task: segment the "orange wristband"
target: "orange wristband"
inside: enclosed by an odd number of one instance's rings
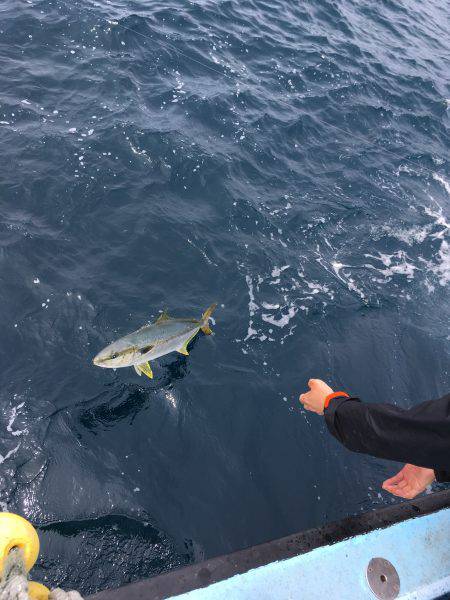
[[[328,408],[330,401],[335,398],[339,397],[350,398],[349,394],[346,393],[341,391],[337,391],[339,392],[334,392],[330,394],[325,398],[324,409]]]

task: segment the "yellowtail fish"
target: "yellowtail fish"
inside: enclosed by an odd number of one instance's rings
[[[212,304],[203,314],[200,320],[185,318],[171,318],[166,311],[159,316],[155,323],[144,326],[138,330],[123,337],[109,345],[96,355],[93,361],[94,365],[105,368],[112,368],[133,367],[139,376],[143,373],[153,379],[153,374],[149,361],[160,357],[175,351],[185,355],[189,354],[187,348],[188,344],[197,334],[201,330],[209,336],[212,332],[209,326],[209,319],[217,304]]]

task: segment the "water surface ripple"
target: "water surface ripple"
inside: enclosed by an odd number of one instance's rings
[[[328,434],[321,419],[302,412],[296,398],[310,376],[318,376],[369,401],[393,401],[403,407],[448,391],[450,250],[449,97],[448,6],[443,2],[241,0],[145,2],[141,0],[3,0],[0,9],[0,290],[2,333],[0,344],[0,499],[3,508],[22,513],[39,525],[43,551],[33,578],[89,593],[300,530],[394,501],[379,490],[381,481],[396,470],[395,464],[347,453]],[[113,371],[94,368],[91,357],[111,340],[144,324],[165,307],[175,315],[195,316],[216,300],[215,336],[196,338],[189,357],[170,355],[156,362],[154,381],[139,379],[132,369]]]

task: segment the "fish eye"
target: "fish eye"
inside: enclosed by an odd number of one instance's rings
[[[151,350],[154,346],[155,345],[150,345],[139,349],[139,351],[141,355],[145,354]]]
[[[110,355],[109,359],[112,360],[117,358],[118,356],[118,354],[116,353],[112,353],[114,354]]]

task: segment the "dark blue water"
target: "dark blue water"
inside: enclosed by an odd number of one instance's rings
[[[379,486],[399,466],[346,452],[328,435],[322,419],[301,410],[296,399],[312,375],[369,400],[391,401],[406,407],[449,390],[450,185],[448,132],[450,87],[449,10],[444,2],[238,0],[188,2],[3,0],[0,6],[0,351],[1,453],[0,500],[4,508],[24,514],[40,527],[42,553],[33,577],[86,593],[113,586],[392,502]],[[139,378],[132,369],[106,370],[92,366],[91,357],[110,341],[141,326],[165,308],[177,316],[198,316],[213,300],[218,302],[213,337],[198,336],[188,357],[170,354],[154,364],[155,380]]]

